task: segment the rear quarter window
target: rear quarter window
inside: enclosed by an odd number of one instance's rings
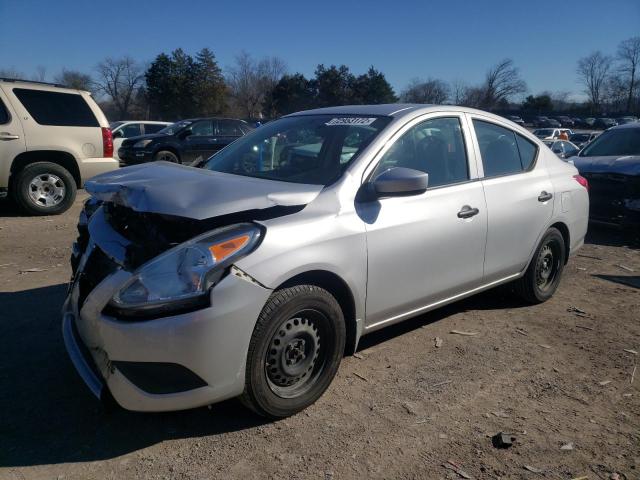
[[[92,127],[98,127],[99,124],[95,116],[83,97],[79,94],[46,91],[17,88],[13,88],[13,92],[22,104],[37,123],[42,125],[61,126]]]
[[[0,125],[5,124],[9,122],[9,114],[2,100],[0,100]]]
[[[523,170],[529,170],[533,165],[535,161],[537,153],[537,146],[531,142],[520,135],[516,133],[516,141],[519,152]]]

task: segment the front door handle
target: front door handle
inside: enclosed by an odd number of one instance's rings
[[[15,135],[8,132],[0,132],[0,140],[15,140],[20,138],[19,135]]]
[[[538,201],[541,202],[545,202],[552,199],[554,195],[543,190],[538,197]]]
[[[473,217],[479,213],[479,209],[477,208],[472,208],[468,205],[464,205],[461,210],[457,213],[457,216],[464,219]]]

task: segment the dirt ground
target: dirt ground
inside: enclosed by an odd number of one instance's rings
[[[584,248],[570,260],[557,295],[543,306],[523,306],[505,289],[489,292],[365,337],[356,355],[345,358],[329,391],[314,406],[292,418],[276,422],[264,421],[233,400],[197,410],[162,414],[141,414],[118,410],[106,413],[80,380],[67,357],[60,332],[60,310],[70,272],[68,261],[82,195],[72,210],[56,218],[23,218],[8,205],[0,206],[0,479],[103,479],[153,478],[164,479],[260,478],[322,479],[365,478],[441,479],[456,478],[640,479],[640,367],[632,381],[640,350],[640,242],[615,232],[593,229]],[[493,448],[490,436],[502,431],[517,437],[510,449]],[[452,335],[451,330],[478,332],[472,336]],[[436,349],[434,338],[442,338],[442,345]]]

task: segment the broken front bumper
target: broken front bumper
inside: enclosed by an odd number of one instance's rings
[[[118,266],[90,238],[84,252],[79,252],[78,269],[63,308],[63,333],[66,349],[76,369],[94,395],[102,398],[108,389],[116,402],[126,409],[141,411],[168,411],[197,407],[240,395],[244,389],[246,356],[256,320],[271,291],[234,269],[210,291],[210,307],[154,319],[136,321],[119,318],[105,313],[105,308],[113,296],[133,275]],[[92,279],[92,270],[103,272],[100,277]]]

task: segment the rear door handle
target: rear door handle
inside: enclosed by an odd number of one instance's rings
[[[473,217],[479,213],[479,209],[477,208],[472,208],[468,205],[464,205],[461,210],[457,213],[457,216],[464,219]]]
[[[8,132],[0,132],[0,140],[15,140],[20,138],[19,135],[15,135]]]
[[[541,202],[545,202],[552,199],[554,195],[545,191],[542,191],[538,197],[538,201]]]

